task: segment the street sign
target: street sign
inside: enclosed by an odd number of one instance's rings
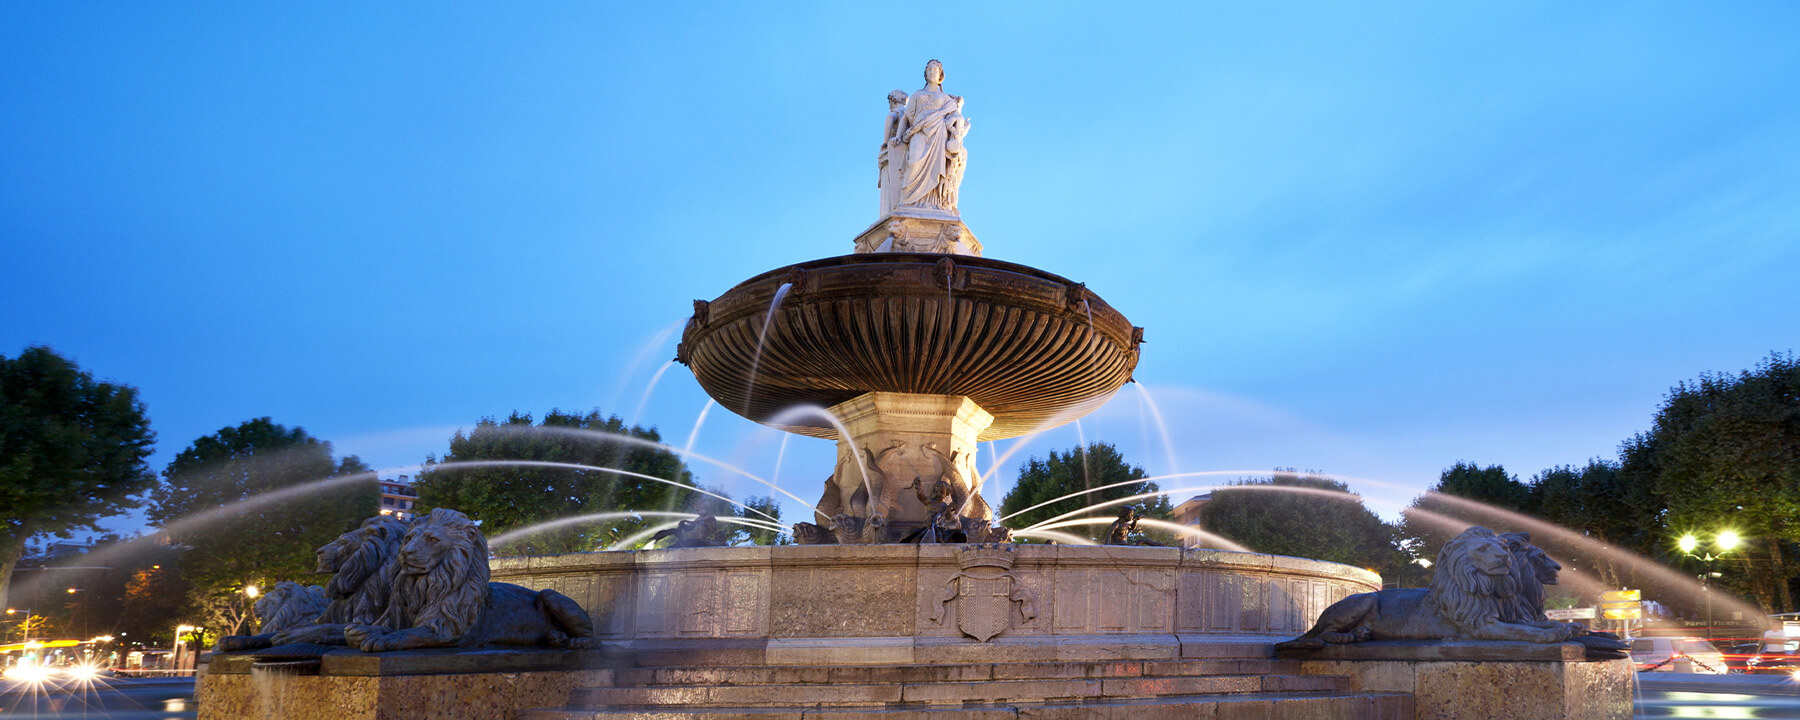
[[[1599,607],[1602,618],[1617,620],[1637,620],[1642,619],[1642,612],[1641,591],[1637,589],[1622,589],[1602,592]]]
[[[1596,618],[1596,608],[1549,609],[1545,610],[1546,617],[1551,620],[1563,620],[1592,619]]]

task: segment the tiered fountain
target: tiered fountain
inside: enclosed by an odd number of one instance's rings
[[[880,157],[881,215],[853,240],[853,253],[770,270],[696,306],[677,355],[720,404],[758,423],[837,442],[837,460],[814,515],[793,529],[799,545],[641,550],[491,560],[492,579],[566,594],[591,614],[602,651],[426,651],[328,656],[318,676],[294,679],[283,701],[259,706],[241,683],[202,682],[217,710],[262,707],[267,717],[518,717],[539,720],[658,717],[733,718],[1097,717],[1378,718],[1441,717],[1617,717],[1621,706],[1616,691],[1597,713],[1584,714],[1580,689],[1616,682],[1630,668],[1588,669],[1578,646],[1547,645],[1503,652],[1438,645],[1381,648],[1375,663],[1348,650],[1320,660],[1275,658],[1272,645],[1307,631],[1327,606],[1350,595],[1381,589],[1375,573],[1334,563],[1242,552],[1167,547],[1015,544],[981,497],[973,461],[976,442],[1011,437],[1075,420],[1112,397],[1137,367],[1142,332],[1084,285],[1038,269],[990,259],[956,212],[968,129],[961,98],[942,92],[943,68],[932,60],[921,91],[892,94]],[[1511,692],[1536,693],[1521,705]]]
[[[730,715],[723,708],[947,711],[971,705],[1019,707],[1076,703],[1075,717],[1106,704],[1148,704],[1182,715],[1221,703],[1239,708],[1285,702],[1372,718],[1405,705],[1405,696],[1348,692],[1343,678],[1304,677],[1270,656],[1270,643],[1304,631],[1324,607],[1348,594],[1379,588],[1379,577],[1358,568],[1304,559],[1180,548],[1012,544],[973,482],[976,442],[1017,436],[1073,421],[1101,405],[1129,380],[1138,362],[1142,331],[1084,285],[1042,270],[988,258],[956,210],[969,124],[961,98],[942,92],[942,66],[932,61],[920,91],[893,94],[880,152],[881,214],[852,241],[853,253],[769,270],[696,307],[676,356],[720,404],[752,420],[803,435],[837,440],[837,459],[814,516],[795,526],[796,546],[652,550],[493,561],[495,579],[558,590],[583,602],[600,624],[602,641],[637,668],[617,670],[612,686],[584,688],[571,701],[584,709],[531,717],[581,717],[622,706],[695,715]]]

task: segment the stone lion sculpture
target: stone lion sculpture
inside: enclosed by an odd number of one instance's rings
[[[316,551],[317,572],[333,574],[323,591],[331,602],[311,623],[287,629],[274,635],[274,644],[304,643],[341,645],[345,643],[345,627],[354,624],[374,623],[386,608],[399,547],[410,525],[407,521],[386,515],[379,515],[366,520],[357,528],[344,534]]]
[[[1500,618],[1504,621],[1549,628],[1565,625],[1572,627],[1573,640],[1584,645],[1587,657],[1598,659],[1628,658],[1630,646],[1611,633],[1588,631],[1584,625],[1549,620],[1544,610],[1547,586],[1557,585],[1562,566],[1530,541],[1530,534],[1523,532],[1509,532],[1500,535],[1513,558],[1513,579],[1519,591],[1503,602]]]
[[[345,625],[374,623],[386,607],[393,561],[409,523],[391,516],[379,515],[366,520],[357,528],[341,535],[316,551],[317,572],[333,574],[320,594],[318,607],[305,617],[302,606],[287,607],[283,600],[282,613],[288,619],[272,624],[265,619],[260,635],[223,637],[217,647],[226,651],[258,649],[290,643],[345,644]],[[266,598],[277,595],[284,583],[280,583]],[[258,600],[258,616],[262,617],[263,602]]]
[[[289,629],[313,623],[328,608],[329,602],[322,587],[305,585],[291,581],[281,581],[258,598],[253,608],[260,622],[260,631],[265,634],[276,634]]]
[[[349,625],[344,632],[348,643],[366,652],[435,647],[472,647],[486,645],[544,645],[566,648],[598,647],[591,618],[574,600],[552,590],[535,591],[513,584],[490,582],[486,539],[472,521],[458,511],[439,508],[418,519],[406,533],[393,564],[392,589],[385,610],[374,623]]]
[[[1370,640],[1493,640],[1560,643],[1582,632],[1579,627],[1566,624],[1544,627],[1507,620],[1506,605],[1519,590],[1513,574],[1514,558],[1505,541],[1487,528],[1471,527],[1446,544],[1440,553],[1433,582],[1429,588],[1395,589],[1352,595],[1328,607],[1311,629],[1297,639],[1277,644],[1275,649],[1320,649],[1328,643],[1344,644]]]

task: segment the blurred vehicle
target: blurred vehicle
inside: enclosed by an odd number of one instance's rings
[[[1772,674],[1791,675],[1800,670],[1800,640],[1776,637],[1764,639],[1755,643],[1747,643],[1750,650],[1749,656],[1745,659],[1743,672],[1754,674]]]
[[[1692,638],[1649,637],[1633,639],[1632,643],[1631,656],[1639,672],[1668,672],[1687,671],[1704,674],[1726,674],[1730,672],[1724,654],[1702,639]]]
[[[1751,638],[1726,638],[1714,640],[1715,645],[1723,644],[1722,653],[1729,672],[1736,673],[1748,672],[1749,660],[1755,657],[1761,652],[1763,645],[1761,639]]]

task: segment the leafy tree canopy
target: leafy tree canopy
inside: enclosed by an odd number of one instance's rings
[[[1031,458],[1024,465],[1016,483],[1003,499],[999,515],[1007,516],[1066,495],[1090,490],[1094,491],[1057,501],[1007,519],[1003,524],[1017,530],[1061,515],[1077,512],[1094,505],[1130,497],[1157,493],[1161,490],[1156,483],[1144,480],[1149,476],[1141,467],[1129,465],[1113,445],[1098,442],[1061,452],[1051,450],[1046,459]],[[1078,516],[1106,520],[1095,524],[1062,528],[1056,531],[1103,541],[1119,505],[1110,505]],[[1139,507],[1145,518],[1168,520],[1173,514],[1169,499],[1162,494],[1129,502]],[[1171,534],[1146,532],[1160,542],[1174,544]]]
[[[66,537],[72,528],[95,529],[95,520],[138,505],[131,498],[156,482],[147,464],[155,437],[133,387],[97,381],[73,362],[44,347],[30,347],[14,358],[0,357],[0,599],[6,596],[12,573],[31,535],[47,532]]]
[[[1311,558],[1365,567],[1392,577],[1410,561],[1397,544],[1395,530],[1365,506],[1360,496],[1350,493],[1347,485],[1328,476],[1309,472],[1302,475],[1291,470],[1280,470],[1270,477],[1243,480],[1234,487],[1217,490],[1200,509],[1201,526],[1258,552]]]
[[[181,576],[192,585],[197,605],[212,616],[201,619],[212,627],[236,631],[247,618],[247,605],[241,591],[246,585],[269,586],[281,580],[315,582],[315,550],[378,511],[379,490],[374,473],[355,456],[334,460],[330,444],[312,437],[300,428],[286,428],[265,416],[198,439],[174,459],[164,473],[164,483],[151,492],[150,520],[164,527],[173,541],[188,548],[181,558]]]
[[[531,415],[515,412],[503,421],[484,417],[469,434],[457,431],[443,460],[430,459],[418,480],[420,512],[436,507],[454,508],[480,521],[488,537],[555,520],[606,513],[622,513],[616,517],[562,525],[490,548],[499,554],[543,554],[602,550],[647,528],[667,522],[668,518],[638,518],[624,514],[630,511],[690,511],[703,505],[705,496],[696,492],[694,480],[676,454],[660,446],[656,431],[628,426],[617,416],[606,417],[595,411],[583,415],[553,410],[535,424]]]
[[[1787,610],[1795,606],[1788,582],[1793,565],[1790,544],[1800,540],[1800,365],[1791,354],[1775,354],[1738,375],[1708,374],[1673,387],[1648,430],[1623,445],[1621,475],[1647,486],[1666,503],[1667,536],[1691,531],[1710,543],[1720,530],[1736,530],[1748,542],[1734,551],[1735,559],[1718,569],[1734,572],[1740,584],[1748,586],[1765,608]],[[1665,550],[1675,540],[1666,536],[1661,542]],[[1703,547],[1702,552],[1717,551],[1717,547]]]
[[[1499,465],[1481,467],[1473,463],[1459,461],[1441,473],[1439,481],[1424,495],[1416,499],[1402,514],[1399,535],[1415,557],[1434,560],[1444,544],[1471,525],[1503,526],[1504,513],[1526,511],[1531,500],[1531,489]],[[1503,511],[1498,514],[1487,507]]]

